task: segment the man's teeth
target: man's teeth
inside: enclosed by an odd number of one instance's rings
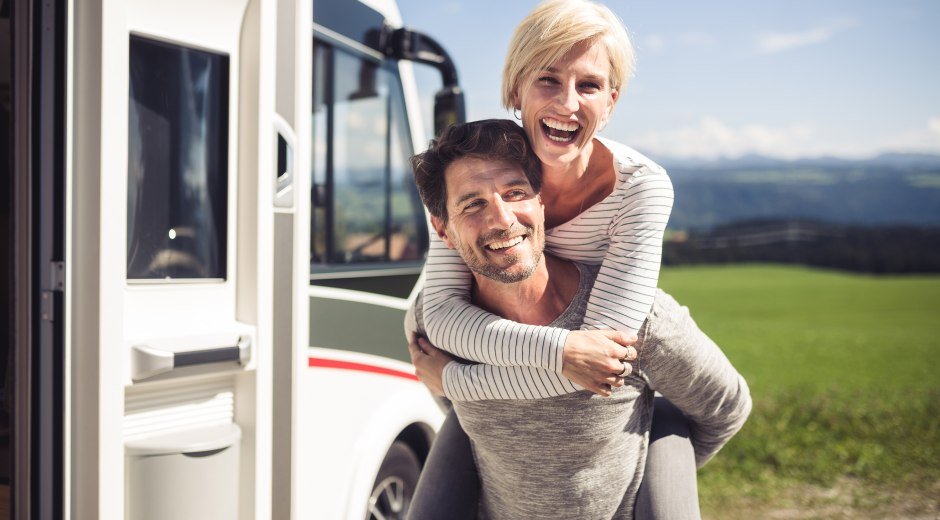
[[[564,122],[555,120],[553,119],[545,118],[541,120],[543,124],[550,128],[570,132],[576,131],[579,127],[578,123],[572,122]]]
[[[509,240],[501,242],[495,242],[487,245],[487,248],[494,250],[508,248],[518,244],[522,242],[523,238],[524,237],[520,236]]]

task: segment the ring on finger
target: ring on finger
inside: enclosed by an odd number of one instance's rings
[[[630,367],[624,360],[620,360],[623,366],[623,368],[621,372],[616,375],[619,377],[623,377],[627,375],[629,373]]]

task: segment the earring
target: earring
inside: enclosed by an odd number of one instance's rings
[[[513,110],[513,115],[516,119],[521,121],[521,111],[518,107],[514,107]]]

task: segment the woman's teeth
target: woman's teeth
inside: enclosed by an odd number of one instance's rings
[[[542,121],[545,125],[552,129],[561,130],[569,132],[572,132],[578,129],[579,125],[574,122],[564,122],[551,119],[545,117]]]
[[[540,120],[547,130],[546,135],[552,140],[558,142],[570,142],[574,137],[579,128],[580,128],[578,124],[573,122],[564,122],[555,120],[553,119],[545,118]]]
[[[518,244],[522,242],[523,238],[524,237],[520,236],[509,240],[501,242],[495,242],[487,245],[486,247],[491,250],[496,250],[508,248]]]

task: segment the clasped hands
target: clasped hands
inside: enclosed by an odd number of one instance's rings
[[[624,378],[633,371],[632,363],[637,359],[637,351],[634,346],[637,340],[636,336],[618,331],[570,331],[564,346],[562,375],[582,387],[602,396],[610,396],[614,387],[621,387],[624,383]],[[435,347],[426,339],[412,334],[409,343],[409,350],[416,375],[429,389],[435,395],[443,395],[443,370],[448,363],[455,360],[452,355]]]

